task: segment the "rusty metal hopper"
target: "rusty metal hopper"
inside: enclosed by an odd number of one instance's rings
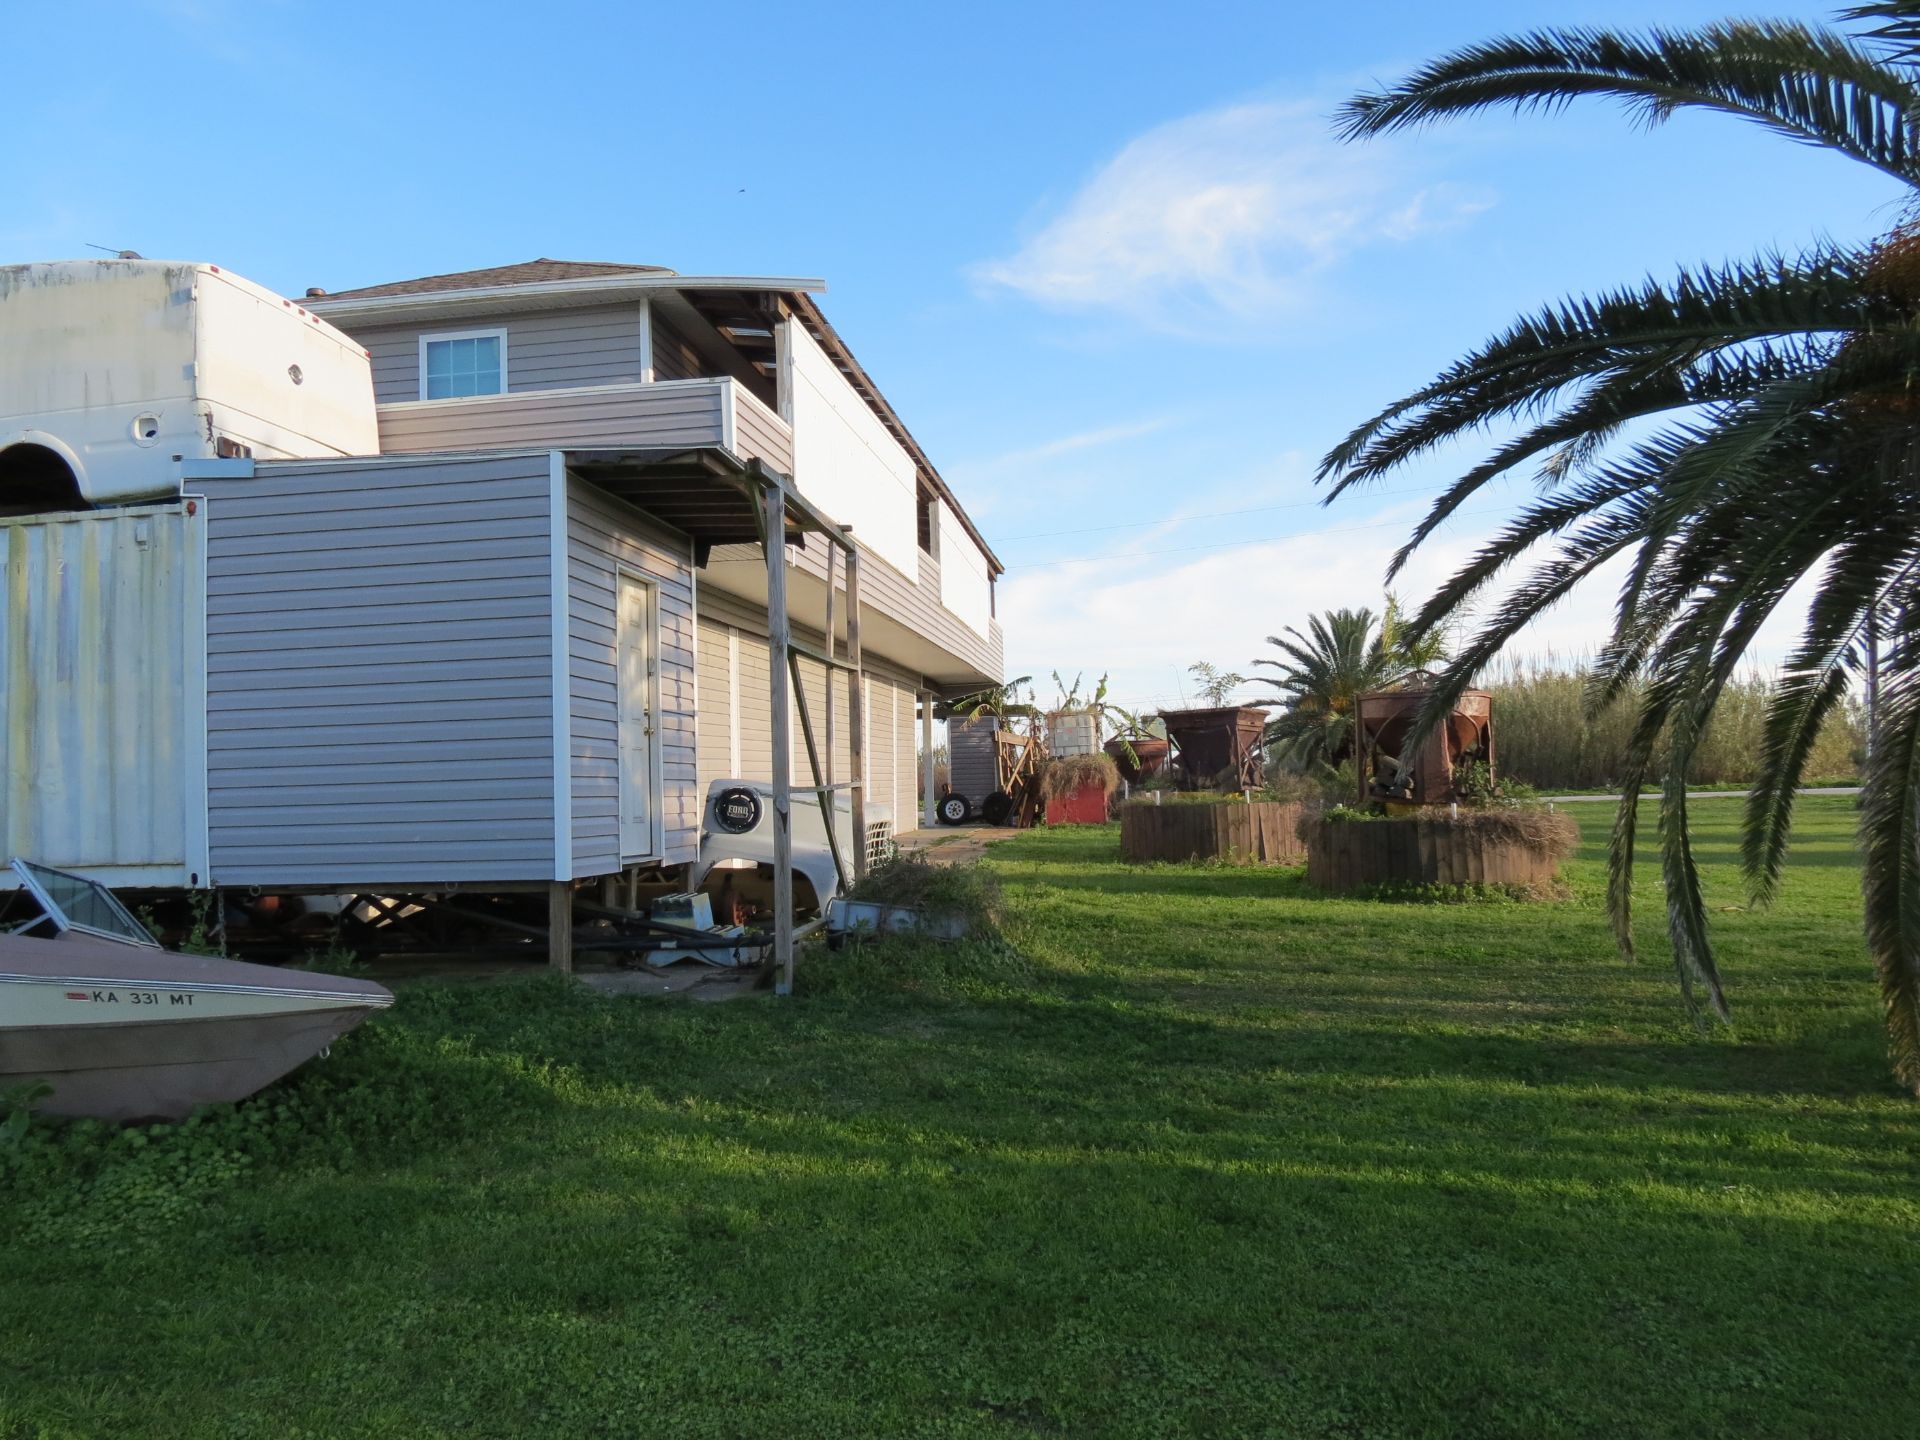
[[[1184,775],[1183,789],[1206,789],[1220,775],[1231,772],[1236,786],[1262,784],[1261,742],[1269,712],[1260,707],[1228,706],[1160,711],[1160,717],[1179,752]]]
[[[1458,798],[1454,782],[1455,770],[1463,761],[1482,760],[1491,768],[1494,762],[1491,694],[1480,689],[1463,691],[1443,725],[1437,727],[1414,756],[1402,753],[1419,714],[1438,684],[1431,672],[1414,671],[1389,688],[1360,696],[1357,708],[1360,800],[1374,799],[1419,805],[1446,803]]]

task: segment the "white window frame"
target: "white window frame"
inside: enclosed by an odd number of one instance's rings
[[[486,338],[498,340],[500,363],[500,388],[497,394],[504,395],[510,391],[510,379],[508,369],[508,330],[503,327],[452,332],[421,333],[418,340],[418,394],[421,401],[428,401],[428,347],[430,343]],[[436,403],[491,397],[481,396],[444,397]]]

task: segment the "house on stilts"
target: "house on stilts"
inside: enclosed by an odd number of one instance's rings
[[[813,831],[837,840],[843,874],[936,799],[920,781],[936,702],[1002,678],[996,558],[932,462],[820,309],[814,279],[682,275],[659,267],[545,260],[287,299],[211,266],[123,259],[0,268],[0,699],[9,745],[0,846],[124,888],[427,898],[545,894],[554,962],[568,964],[575,902],[618,904],[640,889],[736,884],[790,943],[819,876],[783,862],[792,812],[826,803]],[[768,857],[715,878],[702,859],[724,796],[765,818]]]

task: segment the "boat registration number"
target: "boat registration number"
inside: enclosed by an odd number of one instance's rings
[[[192,1007],[195,996],[190,992],[158,992],[146,990],[132,990],[94,989],[65,991],[67,1000],[112,1004],[123,1003],[140,1006],[165,1006]]]

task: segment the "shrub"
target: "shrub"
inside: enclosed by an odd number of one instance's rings
[[[1002,913],[1002,892],[998,876],[984,864],[938,865],[917,854],[902,852],[876,865],[846,893],[848,899],[912,909],[927,914],[965,918],[977,935],[996,933]]]

